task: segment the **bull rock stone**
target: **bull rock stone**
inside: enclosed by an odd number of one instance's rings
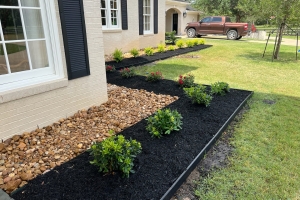
[[[22,173],[21,175],[20,173],[20,178],[24,181],[28,181],[32,179],[33,178],[33,174],[29,173]]]
[[[4,143],[0,143],[0,152],[5,148],[5,144]]]
[[[5,189],[10,192],[16,189],[20,185],[22,181],[19,179],[15,180],[13,180],[8,182],[7,184],[6,182]]]

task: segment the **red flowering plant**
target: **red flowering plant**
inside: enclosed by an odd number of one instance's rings
[[[135,70],[132,68],[123,68],[125,69],[121,69],[120,72],[122,77],[124,78],[128,78],[132,77],[136,75]]]
[[[114,72],[115,71],[115,67],[111,65],[106,65],[106,72]]]
[[[180,75],[178,81],[178,85],[179,83],[180,87],[187,88],[189,88],[193,86],[194,84],[194,75],[190,74],[186,75],[188,76],[184,76]]]
[[[160,80],[163,79],[162,73],[159,71],[155,72],[151,72],[146,78],[146,81],[155,82]]]

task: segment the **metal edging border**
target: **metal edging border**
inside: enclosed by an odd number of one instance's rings
[[[186,169],[173,184],[168,190],[162,197],[160,200],[168,200],[172,198],[172,197],[186,179],[195,168],[203,157],[207,153],[220,137],[224,131],[243,107],[253,94],[253,90],[246,98],[238,107],[219,130],[209,142],[201,151]]]

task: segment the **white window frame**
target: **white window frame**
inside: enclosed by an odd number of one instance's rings
[[[55,2],[47,0],[39,0],[40,4],[40,8],[42,17],[42,20],[46,42],[47,51],[49,64],[49,67],[25,71],[2,75],[0,75],[0,94],[7,91],[24,87],[34,85],[51,81],[64,78],[64,73],[61,54],[59,34],[58,33],[58,27],[56,15]],[[25,29],[23,29],[24,34],[26,43],[31,40],[26,38],[26,33]],[[1,6],[1,8],[16,8],[16,6]],[[2,34],[2,40],[1,44],[13,42],[14,41],[4,42],[3,40],[4,38]],[[20,12],[24,28],[24,24],[23,18],[21,11]],[[19,3],[18,7],[22,6],[20,0],[18,0]],[[32,9],[38,9],[35,7],[25,7]],[[27,48],[27,53],[29,56],[29,48]]]
[[[121,7],[120,0],[117,0],[117,9],[113,9],[117,11],[117,25],[112,25],[111,22],[111,11],[112,9],[110,7],[110,0],[105,0],[106,6],[106,8],[102,8],[101,6],[101,10],[104,10],[106,14],[106,19],[105,17],[106,23],[106,25],[102,25],[102,27],[104,30],[115,29],[120,29],[121,25]],[[101,15],[101,21],[103,17]]]
[[[153,26],[154,26],[153,22],[154,8],[153,10],[154,6],[153,0],[150,0],[150,14],[145,14],[144,12],[145,4],[145,0],[142,1],[144,1],[143,4],[143,23],[144,21],[143,25],[144,23],[143,32],[145,34],[153,34],[153,28],[154,30]],[[145,16],[150,16],[150,28],[149,30],[145,30]]]

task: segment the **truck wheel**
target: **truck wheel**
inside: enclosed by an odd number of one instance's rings
[[[243,37],[241,36],[240,36],[235,39],[238,40],[239,40]]]
[[[235,30],[229,30],[227,33],[227,39],[232,40],[236,40],[238,36],[237,31]]]
[[[187,36],[190,38],[194,38],[196,34],[195,29],[193,28],[189,28],[187,31]]]

